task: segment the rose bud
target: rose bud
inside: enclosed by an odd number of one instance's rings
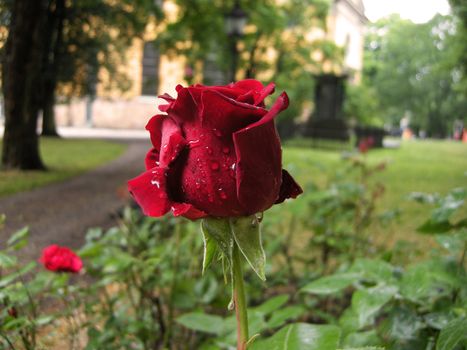
[[[50,245],[44,249],[41,257],[40,261],[44,266],[48,270],[56,272],[64,272],[77,273],[81,270],[83,265],[82,261],[73,251],[66,247],[62,247],[57,245]]]
[[[282,169],[281,145],[273,119],[288,106],[289,101],[286,93],[282,93],[269,110],[265,108],[264,99],[274,91],[274,83],[265,87],[258,81],[250,79],[223,86],[205,86],[198,84],[185,88],[179,85],[176,89],[178,94],[176,99],[167,94],[159,96],[168,103],[158,108],[167,114],[159,114],[152,117],[145,128],[149,131],[153,147],[146,156],[146,172],[128,182],[129,190],[146,215],[157,217],[166,214],[170,209],[176,217],[181,215],[193,220],[206,216],[227,217],[246,216],[261,212],[288,198],[295,198],[303,191],[287,171]]]

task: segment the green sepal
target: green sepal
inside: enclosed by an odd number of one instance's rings
[[[231,231],[236,243],[246,260],[261,280],[266,281],[265,272],[266,257],[261,240],[261,235],[260,224],[257,217],[253,215],[253,216],[237,218],[231,218],[230,223]]]
[[[232,259],[233,239],[228,219],[220,219],[211,217],[203,218],[201,225],[203,233],[208,234],[215,242],[217,246],[221,251],[226,259],[229,265],[233,264],[232,263]]]
[[[204,249],[203,260],[202,273],[203,275],[211,264],[217,251],[217,245],[215,241],[213,239],[208,232],[208,231],[203,228],[203,225],[201,225],[201,230],[203,235]]]

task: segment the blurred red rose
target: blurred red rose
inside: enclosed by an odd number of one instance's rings
[[[66,272],[77,273],[81,270],[83,265],[81,260],[73,251],[66,247],[62,247],[57,245],[50,245],[44,249],[41,257],[40,262],[44,265],[46,269],[56,272]]]
[[[159,96],[169,103],[159,107],[160,111],[168,113],[155,115],[149,122],[146,127],[150,134],[153,147],[146,156],[146,172],[128,182],[129,190],[146,215],[159,217],[171,210],[175,216],[183,215],[191,220],[207,216],[226,217],[245,216],[260,212],[288,198],[295,198],[303,191],[286,170],[282,170],[281,157],[281,145],[273,119],[283,110],[287,108],[289,102],[286,94],[282,93],[268,111],[265,107],[263,100],[274,91],[274,83],[265,87],[258,81],[250,79],[241,81],[224,86],[205,86],[197,84],[184,89],[180,84],[176,89],[178,94],[176,99],[166,94]]]
[[[368,138],[364,138],[359,141],[358,148],[360,153],[367,153],[374,145],[374,138],[372,137],[366,137]]]

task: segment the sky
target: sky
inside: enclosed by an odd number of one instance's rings
[[[402,18],[412,20],[413,22],[420,23],[426,22],[432,18],[437,13],[445,14],[449,13],[449,7],[448,0],[363,0],[365,7],[365,11],[366,15],[372,22],[393,13],[398,13]]]

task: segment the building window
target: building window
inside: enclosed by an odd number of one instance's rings
[[[159,78],[159,74],[160,54],[158,48],[154,42],[145,42],[144,44],[142,66],[142,79],[141,94],[146,95],[155,96],[158,92]]]

